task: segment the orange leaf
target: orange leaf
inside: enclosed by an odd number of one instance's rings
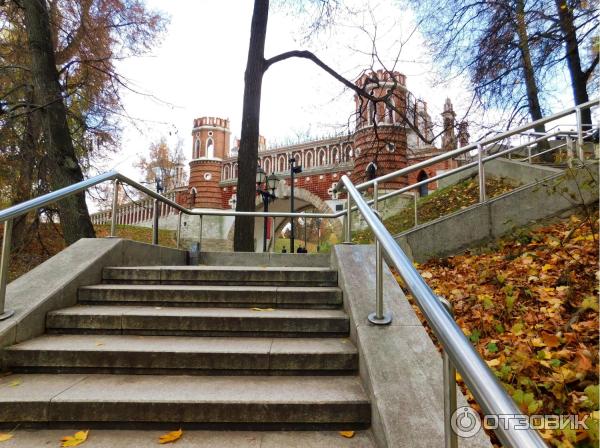
[[[181,428],[177,431],[174,431],[160,436],[159,440],[159,444],[164,444],[171,443],[175,442],[181,438],[183,433]]]
[[[355,434],[355,432],[353,431],[340,431],[339,433],[342,437],[349,438],[353,438]]]
[[[13,435],[9,433],[0,433],[0,442],[8,441],[8,440],[12,439]]]
[[[580,351],[579,350],[576,354],[577,366],[578,370],[581,371],[587,371],[592,369],[592,365],[591,360]]]
[[[554,348],[552,347],[557,347],[560,345],[560,341],[558,337],[557,336],[553,334],[543,333],[542,338],[546,346],[549,347]]]
[[[80,431],[73,435],[75,436],[66,436],[61,439],[61,447],[75,447],[80,445],[86,441],[88,436],[89,430],[87,431]]]

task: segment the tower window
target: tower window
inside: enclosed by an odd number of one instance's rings
[[[195,159],[199,157],[200,149],[200,140],[196,138],[195,143],[193,157]]]
[[[212,138],[208,138],[206,142],[206,157],[209,158],[214,158],[214,142]]]

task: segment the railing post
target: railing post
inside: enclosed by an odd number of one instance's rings
[[[381,245],[378,239],[376,238],[375,242],[376,254],[375,253],[376,260],[376,312],[369,314],[368,319],[371,323],[378,325],[386,325],[391,323],[392,319],[391,313],[384,313],[383,290],[383,255]],[[373,183],[373,207],[377,215],[381,220],[381,215],[378,210],[378,182]]]
[[[348,193],[347,198],[347,212],[346,216],[345,237],[344,242],[347,243],[351,243],[351,231],[352,227],[351,218],[351,213],[352,203],[350,195]]]
[[[14,310],[5,310],[5,305],[6,289],[8,281],[8,269],[10,261],[10,256],[12,241],[12,237],[13,219],[10,219],[4,222],[4,233],[0,258],[0,321],[10,318],[14,314]]]
[[[199,244],[198,248],[200,253],[202,247],[203,229],[203,215],[199,215]]]
[[[533,163],[532,162],[532,150],[530,145],[528,145],[527,148],[527,159],[529,164]]]
[[[118,192],[119,184],[119,180],[115,179],[113,182],[113,194],[111,222],[111,227],[110,236],[115,238],[116,234],[117,216],[119,190]]]
[[[448,355],[445,350],[443,353],[443,381],[444,421],[444,428],[445,448],[458,448],[458,440],[457,435],[452,428],[451,421],[453,415],[457,408],[456,370],[450,360]],[[453,308],[450,302],[443,297],[439,297],[440,301],[445,307],[450,315],[453,316]]]
[[[415,228],[418,224],[418,212],[417,195],[417,191],[413,192],[414,208],[414,226]]]
[[[275,228],[276,222],[275,223],[276,217],[272,217],[271,226],[271,248],[270,252],[275,252],[276,236]]]
[[[153,213],[152,236],[152,244],[157,245],[158,243],[159,238],[158,234],[159,228],[159,203],[158,199],[154,199],[153,204]]]
[[[576,112],[577,134],[577,154],[581,161],[583,159],[583,126],[581,114],[581,108],[577,107],[575,111]]]
[[[178,250],[180,247],[181,233],[182,213],[183,212],[179,211],[178,218],[178,224],[176,236],[176,246]]]
[[[566,138],[566,143],[567,161],[567,165],[571,168],[573,164],[574,155],[573,148],[573,141],[571,137],[572,136],[567,135]]]
[[[478,144],[478,166],[479,188],[479,202],[482,203],[486,201],[485,180],[485,173],[483,159],[483,148],[481,144]]]

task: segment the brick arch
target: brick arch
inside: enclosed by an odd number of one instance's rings
[[[320,212],[325,213],[335,213],[328,204],[316,195],[305,189],[296,187],[294,190],[294,197],[297,199],[301,199],[315,208]],[[332,218],[334,230],[337,234],[342,234],[342,224],[338,218]],[[262,209],[262,199],[257,195],[255,204],[257,210]],[[228,233],[228,239],[233,242],[234,234],[234,225],[232,225]],[[281,199],[287,199],[290,197],[288,196]]]

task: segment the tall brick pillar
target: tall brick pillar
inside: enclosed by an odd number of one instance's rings
[[[405,126],[400,116],[393,109],[389,108],[382,102],[374,103],[355,96],[357,123],[354,139],[354,157],[355,163],[351,178],[354,183],[358,183],[368,180],[366,169],[372,162],[377,166],[376,177],[403,168],[407,165],[406,149],[407,143]],[[387,95],[396,108],[406,115],[407,93],[405,85],[405,76],[397,72],[390,72],[379,70],[375,72],[370,72],[363,75],[355,82],[358,86],[362,87],[376,97],[383,97]],[[385,189],[397,189],[406,185],[406,177],[401,177],[381,185]]]
[[[194,120],[192,134],[193,138],[192,157],[190,164],[190,170],[189,189],[195,188],[196,192],[194,207],[218,209],[223,209],[219,184],[221,180],[222,160],[229,154],[230,136],[230,129],[229,120],[215,117],[202,117]]]

